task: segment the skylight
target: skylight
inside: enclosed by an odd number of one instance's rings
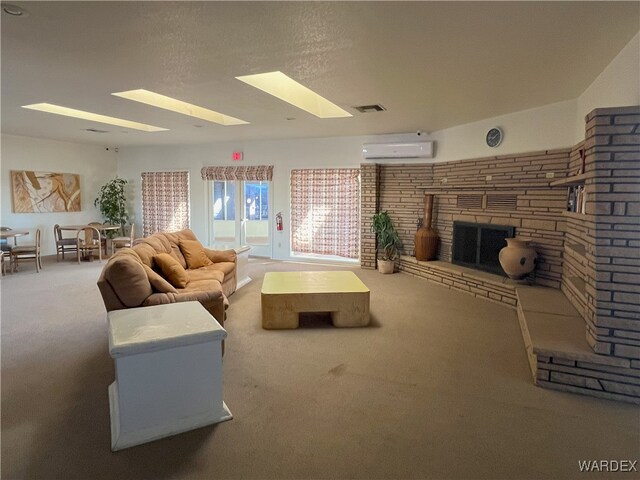
[[[112,95],[164,109],[185,115],[201,119],[218,124],[227,126],[234,125],[248,124],[249,122],[211,110],[163,95],[143,89],[137,89],[128,91],[112,93]]]
[[[148,132],[152,132],[167,131],[168,129],[118,118],[70,108],[48,103],[29,104],[21,107],[23,108],[76,118],[112,125]]]
[[[320,118],[329,118],[352,117],[348,112],[279,71],[236,77],[237,79],[291,104]]]

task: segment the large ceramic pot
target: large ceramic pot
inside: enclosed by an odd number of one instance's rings
[[[423,221],[422,225],[415,234],[415,256],[418,261],[426,261],[435,259],[437,251],[438,237],[434,229],[431,228],[432,218],[433,195],[427,194],[424,197],[424,208]]]
[[[534,270],[537,258],[537,253],[529,244],[530,240],[521,238],[506,238],[507,246],[501,249],[499,253],[499,261],[506,274],[512,279],[518,280],[522,279]]]
[[[378,259],[378,271],[383,274],[390,274],[394,273],[395,263],[395,261],[389,260],[384,260]]]

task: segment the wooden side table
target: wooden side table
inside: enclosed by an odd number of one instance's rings
[[[109,397],[111,421],[111,449],[115,451],[212,424],[232,419],[232,415],[223,400],[221,342],[228,334],[198,301],[178,303],[112,311],[108,313],[109,350],[116,366],[116,381],[109,386]]]

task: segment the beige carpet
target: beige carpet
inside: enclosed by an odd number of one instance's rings
[[[226,327],[229,334],[224,361],[225,400],[234,415],[234,420],[117,453],[111,453],[107,388],[115,376],[107,349],[106,316],[95,282],[102,266],[97,263],[79,265],[47,259],[40,275],[27,263],[20,272],[1,279],[2,349],[2,478],[87,479],[128,479],[193,478],[204,479],[349,478],[536,479],[587,478],[578,471],[579,459],[636,459],[640,456],[639,409],[631,405],[539,389],[532,384],[515,312],[400,273],[390,276],[352,268],[371,289],[372,326],[359,329],[337,329],[324,325],[320,317],[311,318],[306,328],[289,331],[264,331],[260,325],[260,286],[265,271],[294,269],[320,270],[334,267],[253,260],[250,265],[254,281],[232,296]],[[612,474],[590,474],[588,478],[607,478]]]

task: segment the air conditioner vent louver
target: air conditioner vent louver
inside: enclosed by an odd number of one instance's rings
[[[88,128],[84,131],[95,133],[109,133],[109,131],[101,130],[93,128]]]
[[[371,143],[363,144],[362,149],[364,159],[397,159],[402,158],[406,159],[413,158],[433,158],[433,141],[426,141],[424,142],[408,142],[386,143]]]
[[[384,106],[378,104],[373,104],[375,105],[368,105],[358,106],[352,107],[361,113],[369,113],[383,111],[387,110],[383,107]]]

